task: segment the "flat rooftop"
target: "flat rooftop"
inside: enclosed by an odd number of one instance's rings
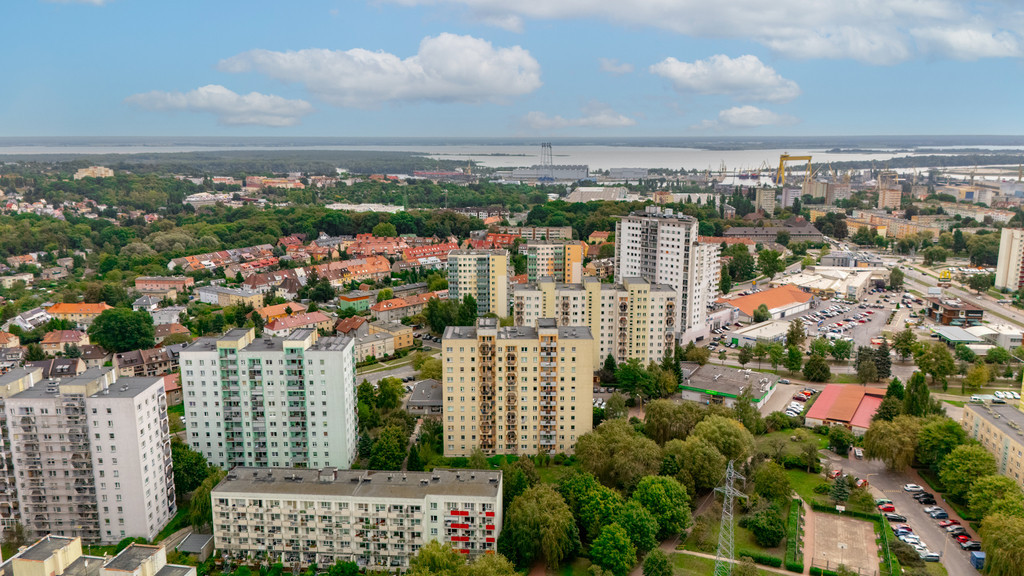
[[[535,339],[539,338],[538,328],[523,326],[516,327],[497,327],[497,339],[501,340],[516,339]],[[563,326],[557,327],[559,339],[580,339],[591,340],[592,336],[589,327],[581,326]],[[477,326],[450,326],[445,329],[443,339],[477,339]],[[544,327],[542,318],[539,322]]]
[[[51,557],[56,551],[69,545],[73,542],[73,538],[48,535],[30,546],[19,554],[17,555],[20,559],[35,561],[43,561]]]
[[[78,558],[67,567],[62,574],[62,576],[97,576],[100,572],[104,558],[100,557],[83,555]]]
[[[393,498],[420,499],[432,495],[450,495],[484,497],[498,497],[501,493],[501,471],[491,470],[435,470],[431,472],[398,472],[355,470],[270,468],[235,467],[214,489],[212,493],[263,494],[330,496],[345,496],[359,498]]]
[[[125,377],[121,378],[104,390],[96,393],[91,396],[93,398],[134,398],[157,384],[162,386],[163,376],[155,376],[153,377]]]
[[[745,389],[750,388],[754,400],[761,400],[774,383],[776,377],[763,374],[758,372],[741,370],[728,367],[710,364],[703,366],[695,363],[681,362],[680,366],[684,374],[684,378],[681,384],[682,388],[706,393],[718,396],[738,397]]]
[[[105,569],[131,572],[137,569],[148,559],[157,553],[161,548],[157,546],[146,546],[135,544],[131,544],[106,564]]]
[[[1005,404],[994,404],[990,402],[983,405],[973,404],[966,404],[964,408],[990,423],[1006,435],[1016,438],[1016,442],[1024,444],[1024,413],[1019,410],[1017,406],[1020,401],[1010,401]],[[995,397],[990,395],[989,399]]]

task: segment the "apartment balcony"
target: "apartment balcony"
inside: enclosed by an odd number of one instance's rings
[[[556,426],[556,421],[552,419],[548,420],[541,420],[539,424],[543,427],[552,427]]]
[[[544,361],[540,362],[540,367],[543,368],[553,368],[557,366],[557,363],[549,361]]]
[[[542,407],[554,407],[557,405],[554,401],[548,400],[541,400],[538,404]]]

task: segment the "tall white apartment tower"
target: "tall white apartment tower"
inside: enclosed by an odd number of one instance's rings
[[[189,445],[213,464],[226,468],[240,465],[258,467],[324,467],[349,468],[355,458],[357,435],[354,340],[341,337],[319,337],[317,331],[306,329],[295,330],[286,337],[256,337],[253,329],[235,329],[218,338],[201,339],[181,350],[180,363]]]
[[[116,543],[126,537],[154,538],[176,513],[166,404],[161,377],[118,378],[115,369],[100,366],[68,379],[42,381],[6,399],[7,431],[15,470],[21,520],[30,534],[37,537],[53,534],[108,544]]]
[[[707,309],[712,294],[717,292],[714,267],[717,266],[718,246],[698,243],[698,221],[690,216],[675,213],[671,210],[650,206],[643,212],[635,212],[620,219],[616,225],[616,249],[615,276],[617,283],[631,277],[639,277],[655,283],[670,285],[676,292],[676,300],[681,308],[681,339],[685,342],[707,334]]]
[[[1000,290],[1004,289],[1015,291],[1024,285],[1024,229],[1016,228],[1002,228],[996,274],[994,284],[995,288]]]

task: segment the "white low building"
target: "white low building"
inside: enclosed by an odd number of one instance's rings
[[[1024,329],[1018,327],[1005,324],[986,324],[964,328],[967,332],[993,345],[998,346],[1010,351],[1021,346],[1024,341]]]
[[[265,558],[275,563],[330,566],[339,561],[350,561],[370,570],[404,570],[422,546],[431,541],[443,541],[469,557],[495,552],[502,525],[502,472],[495,470],[436,470],[429,472],[340,471],[333,469],[263,469],[235,467],[211,493],[215,547],[235,558]]]

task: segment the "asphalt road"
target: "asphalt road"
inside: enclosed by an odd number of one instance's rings
[[[947,569],[949,576],[977,576],[978,572],[969,564],[969,552],[963,551],[957,542],[938,526],[939,521],[931,518],[924,512],[925,506],[919,504],[913,499],[911,494],[903,491],[902,485],[915,482],[931,492],[926,483],[919,478],[915,472],[897,473],[887,471],[881,461],[849,459],[841,458],[830,452],[822,452],[829,455],[830,469],[841,469],[846,473],[868,480],[870,489],[876,498],[887,498],[893,501],[897,513],[907,517],[907,523],[931,551],[940,553],[942,558],[941,562]],[[976,534],[963,519],[958,517],[952,507],[941,501],[941,496],[936,493],[936,500],[949,514],[951,519],[958,519],[975,539]]]

